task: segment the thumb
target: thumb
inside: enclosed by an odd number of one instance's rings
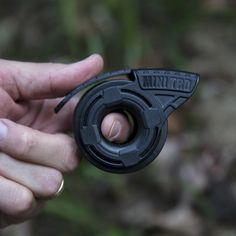
[[[132,131],[132,126],[128,120],[128,119],[124,114],[116,112],[115,112],[108,114],[103,120],[101,126],[101,131],[103,135],[108,141],[116,143],[123,143],[127,141]]]

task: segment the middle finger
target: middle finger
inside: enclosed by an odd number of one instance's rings
[[[50,134],[38,131],[33,129],[13,122],[5,119],[0,119],[0,150],[5,153],[15,158],[20,160],[47,166],[57,169],[64,172],[73,170],[77,166],[78,162],[77,146],[75,142],[72,138],[67,135],[61,134]]]

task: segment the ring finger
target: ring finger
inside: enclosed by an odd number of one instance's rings
[[[0,153],[0,175],[21,185],[31,190],[35,197],[42,198],[47,198],[55,196],[59,189],[63,181],[62,174],[56,170],[51,168],[33,164],[23,162],[14,159],[4,153]]]
[[[36,200],[33,195],[31,191],[23,186],[10,180],[0,176],[0,187],[1,191],[0,198],[0,210],[1,208],[0,217],[0,228],[4,227],[9,224],[22,222],[23,221],[28,219],[37,214],[40,209],[41,209],[42,203]]]

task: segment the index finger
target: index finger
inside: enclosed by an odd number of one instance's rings
[[[0,87],[1,87],[10,94],[10,95],[15,101],[19,100],[38,99],[58,97],[63,96],[78,85],[89,79],[97,74],[102,70],[103,66],[103,58],[99,55],[95,54],[81,61],[71,64],[41,63],[32,63],[20,62],[4,60],[0,60]]]

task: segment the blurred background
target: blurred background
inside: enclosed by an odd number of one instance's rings
[[[48,202],[40,215],[31,221],[18,226],[13,226],[0,232],[1,236],[61,236],[74,235],[89,236],[93,235],[104,236],[205,236],[236,236],[236,230],[236,104],[236,0],[128,0],[124,1],[116,0],[0,0],[0,58],[25,61],[46,62],[46,61],[67,63],[82,59],[92,53],[100,53],[105,59],[105,71],[122,68],[155,67],[172,68],[196,72],[202,76],[197,92],[191,100],[169,118],[169,135],[165,147],[157,159],[143,170],[133,174],[123,175],[116,175],[103,172],[95,168],[84,160],[76,172],[66,177],[66,183],[63,195],[56,199]]]

